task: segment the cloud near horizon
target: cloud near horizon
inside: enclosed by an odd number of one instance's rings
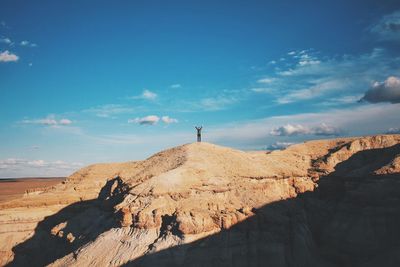
[[[299,124],[287,124],[274,129],[270,132],[271,135],[278,136],[286,136],[305,135],[328,136],[339,136],[342,132],[341,130],[335,127],[324,124],[326,123],[321,123],[320,125],[312,127],[306,126]]]
[[[206,139],[223,145],[232,146],[244,149],[256,149],[278,141],[285,142],[301,142],[314,139],[316,136],[324,138],[338,134],[341,136],[352,136],[369,135],[385,133],[389,128],[398,127],[399,123],[400,104],[386,104],[381,103],[373,105],[357,105],[356,107],[346,108],[325,109],[323,112],[302,113],[290,115],[274,116],[252,121],[233,123],[222,125],[214,128],[208,129]],[[293,126],[290,130],[284,127],[289,124]],[[313,133],[311,134],[302,134],[304,133]]]
[[[69,175],[74,171],[82,167],[84,164],[77,162],[67,162],[59,160],[55,161],[37,160],[32,160],[20,158],[8,158],[6,159],[0,159],[0,171],[3,177],[22,177],[26,175],[25,173],[29,172],[31,176],[58,176],[62,175],[65,176]]]
[[[391,127],[393,128],[390,128],[384,133],[389,134],[400,134],[400,128],[398,127],[399,128]]]
[[[267,150],[279,150],[284,149],[294,144],[297,144],[293,142],[280,142],[278,141],[274,143],[268,146],[267,145]]]

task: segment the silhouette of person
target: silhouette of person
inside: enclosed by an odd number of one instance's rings
[[[201,142],[201,134],[202,126],[198,127],[195,127],[197,131],[197,142]]]

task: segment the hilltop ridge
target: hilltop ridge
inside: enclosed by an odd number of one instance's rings
[[[397,220],[400,212],[395,208],[400,202],[395,190],[400,188],[397,179],[400,172],[400,135],[379,135],[373,136],[311,141],[291,146],[285,150],[261,153],[251,153],[206,143],[192,143],[162,151],[145,160],[133,162],[94,164],[75,172],[62,183],[19,199],[0,204],[0,242],[0,254],[0,264],[23,265],[29,262],[36,262],[40,265],[66,266],[106,265],[117,266],[137,260],[148,266],[154,259],[145,255],[160,255],[155,262],[159,265],[195,265],[199,261],[206,265],[218,265],[225,256],[214,253],[205,246],[201,251],[198,243],[220,234],[238,238],[237,242],[248,245],[246,251],[256,258],[247,262],[251,265],[261,261],[275,263],[277,255],[270,259],[272,251],[256,253],[257,247],[268,250],[273,248],[275,254],[288,258],[276,265],[287,266],[288,262],[302,260],[304,265],[331,266],[338,263],[330,260],[339,248],[335,242],[339,238],[342,243],[347,230],[334,237],[314,225],[329,223],[323,220],[326,215],[337,212],[339,217],[331,217],[332,221],[343,222],[340,204],[333,205],[326,197],[334,195],[338,203],[345,203],[353,193],[379,203],[390,197],[392,209],[384,217],[391,216]],[[287,255],[288,246],[293,250],[299,247],[285,239],[294,237],[282,232],[291,229],[294,235],[299,236],[308,244],[301,249],[305,254],[301,257],[296,254]],[[342,244],[355,265],[365,263],[357,251]],[[241,244],[226,240],[217,245],[223,247],[230,256]],[[392,229],[382,233],[372,224],[368,226],[361,224],[365,231],[375,231],[383,241]],[[327,256],[316,248],[318,242],[334,251]],[[273,242],[266,247],[259,239],[249,238],[249,234],[265,235],[265,242]],[[293,216],[300,216],[299,226],[288,225]],[[254,225],[247,230],[236,231],[238,225],[245,225],[250,222]],[[163,252],[177,247],[182,248],[167,254]],[[385,211],[380,208],[376,208],[372,215]],[[335,226],[326,225],[328,229],[339,231]],[[314,219],[312,214],[321,214],[320,218]],[[38,251],[47,251],[48,258]],[[382,200],[376,200],[376,195],[383,196]],[[286,230],[276,225],[288,226]],[[329,244],[328,236],[334,240]],[[361,242],[357,236],[354,242]],[[278,227],[275,233],[270,230]]]

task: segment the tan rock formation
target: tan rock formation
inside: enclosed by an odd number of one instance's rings
[[[0,204],[0,264],[23,265],[30,264],[61,266],[117,266],[129,263],[133,265],[227,265],[258,265],[263,262],[273,266],[333,266],[349,262],[362,265],[366,262],[352,247],[353,243],[372,254],[379,250],[369,242],[361,243],[359,234],[349,235],[347,231],[355,231],[345,217],[355,216],[353,208],[364,205],[371,208],[368,218],[387,219],[386,233],[394,231],[392,225],[400,218],[398,191],[400,187],[398,180],[392,180],[399,175],[400,135],[382,135],[368,137],[313,141],[291,146],[285,150],[268,153],[257,153],[245,152],[206,143],[189,144],[163,151],[144,161],[94,165],[84,168],[70,176],[65,182],[35,194],[28,194],[23,198]],[[385,209],[369,203],[383,194],[391,199]],[[367,230],[379,234],[378,241],[387,237],[376,229],[375,220]],[[337,251],[344,251],[341,259],[335,261]],[[400,243],[390,240],[393,250]],[[324,225],[337,234],[324,231]],[[346,241],[345,234],[354,238]],[[361,224],[356,217],[356,225]]]

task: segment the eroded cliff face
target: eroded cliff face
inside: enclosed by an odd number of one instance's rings
[[[144,161],[89,166],[70,176],[64,183],[20,199],[0,204],[0,237],[1,263],[13,265],[49,265],[59,266],[118,265],[148,266],[161,265],[232,266],[266,265],[277,266],[374,266],[383,263],[397,267],[400,262],[400,233],[397,228],[400,222],[400,135],[383,135],[367,137],[314,141],[292,146],[285,150],[268,153],[249,153],[204,143],[189,144],[161,152]]]

